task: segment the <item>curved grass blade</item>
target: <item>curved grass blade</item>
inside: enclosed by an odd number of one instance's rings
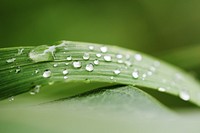
[[[59,45],[48,46],[44,45],[36,47],[10,48],[0,50],[0,54],[1,58],[0,63],[0,73],[1,77],[0,84],[0,98],[1,100],[6,98],[30,91],[37,94],[39,88],[51,84],[59,82],[64,82],[66,86],[71,83],[78,82],[99,82],[115,84],[122,84],[140,87],[145,87],[149,89],[156,89],[156,90],[178,96],[183,100],[192,102],[200,106],[200,85],[195,79],[180,69],[158,60],[142,53],[121,48],[114,46],[101,45],[97,44],[66,41],[62,41]]]

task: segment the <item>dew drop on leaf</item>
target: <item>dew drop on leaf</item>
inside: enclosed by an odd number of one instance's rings
[[[36,69],[35,72],[35,74],[38,74],[39,73],[39,69]]]
[[[160,88],[159,86],[158,91],[163,92],[167,91],[166,90],[165,88],[161,87]]]
[[[8,63],[13,63],[16,59],[17,58],[12,58],[5,61]]]
[[[184,90],[182,90],[181,92],[180,90],[179,96],[182,100],[186,101],[190,100],[190,96],[188,92]]]
[[[68,74],[68,70],[64,69],[63,71],[63,75],[67,75]]]
[[[141,61],[142,59],[142,55],[138,54],[135,54],[134,57],[137,61]]]
[[[90,64],[87,64],[85,69],[90,72],[91,72],[95,69],[94,68],[93,64],[89,63]]]
[[[72,60],[72,56],[67,56],[66,60],[71,61]]]
[[[110,62],[112,59],[110,55],[105,55],[104,58],[105,61]]]
[[[82,66],[80,61],[74,61],[73,63],[73,67],[76,68],[81,68],[81,66]]]
[[[94,50],[94,46],[89,46],[89,50]]]
[[[66,80],[67,78],[68,80],[68,76],[67,76],[62,77]]]
[[[90,56],[89,57],[89,53],[84,53],[83,58],[85,60],[89,60]]]
[[[100,58],[102,56],[99,52],[98,54],[97,52],[96,57]]]
[[[14,101],[14,97],[12,96],[9,98],[8,99],[9,102]]]
[[[95,65],[98,65],[99,64],[99,60],[95,59],[94,62]]]
[[[112,72],[116,75],[118,75],[122,72],[121,71],[117,69]]]
[[[57,63],[52,66],[56,67],[58,66],[58,65]]]
[[[44,79],[45,78],[47,78],[51,77],[51,71],[49,70],[45,70],[43,74]]]
[[[122,59],[124,57],[120,54],[117,54],[116,57],[118,59]]]
[[[20,67],[19,69],[18,67],[15,71],[15,73],[20,73],[21,71]]]
[[[135,79],[139,78],[139,72],[136,70],[135,69],[132,73],[132,77]]]
[[[105,46],[101,47],[100,48],[100,49],[102,53],[106,53],[107,51],[107,47]]]

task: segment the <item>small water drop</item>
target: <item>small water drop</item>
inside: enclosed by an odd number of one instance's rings
[[[109,55],[105,55],[104,58],[105,61],[110,62],[112,59],[113,58]]]
[[[118,75],[122,72],[121,71],[117,69],[112,72],[116,75]]]
[[[147,75],[151,76],[153,74],[150,70],[149,72],[148,70]]]
[[[49,70],[45,70],[43,74],[44,79],[45,78],[47,78],[51,77],[51,71]]]
[[[135,79],[139,78],[139,72],[136,70],[135,69],[132,73],[132,77]]]
[[[68,70],[64,69],[63,71],[63,75],[67,75],[68,74]]]
[[[39,69],[36,69],[35,72],[35,74],[38,74],[39,73]]]
[[[179,93],[179,97],[183,100],[186,101],[190,100],[190,96],[188,92],[184,90],[183,90]]]
[[[68,80],[68,76],[67,76],[62,77],[66,80],[67,78]]]
[[[84,53],[83,58],[85,60],[89,60],[90,56],[89,53]]]
[[[23,49],[18,49],[18,51],[17,55],[19,55],[23,54],[24,49],[22,48]]]
[[[158,91],[163,92],[167,91],[166,90],[165,88],[161,87],[160,88],[159,86]]]
[[[120,54],[117,54],[116,57],[118,59],[122,59],[124,57]]]
[[[94,50],[94,46],[89,46],[89,50]]]
[[[74,61],[73,63],[73,67],[76,68],[81,68],[81,66],[82,66],[80,61]]]
[[[12,58],[5,61],[8,63],[13,63],[16,59],[17,58]]]
[[[123,62],[123,60],[118,60],[117,62],[120,64],[124,63]]]
[[[54,64],[53,67],[57,67],[58,65],[59,64]]]
[[[133,65],[132,64],[130,61],[125,61],[125,63],[124,61],[125,65],[129,67]]]
[[[102,56],[99,52],[98,54],[97,52],[96,57],[100,58]]]
[[[65,63],[66,66],[70,65],[68,64],[70,63]]]
[[[104,47],[100,47],[100,49],[102,53],[106,53],[108,49],[107,48],[106,46],[102,46]]]
[[[40,92],[41,85],[36,85],[29,93],[32,95],[34,95]]]
[[[52,81],[48,82],[49,85],[53,85],[54,83],[54,81]]]
[[[89,63],[91,64],[87,64],[85,69],[90,72],[91,72],[95,69],[94,68],[93,64]]]
[[[134,57],[137,61],[141,61],[142,59],[142,55],[138,54],[135,54]]]
[[[99,64],[99,60],[95,59],[94,62],[95,65],[98,65]]]
[[[71,61],[72,60],[72,56],[67,56],[66,60]]]
[[[14,101],[14,97],[12,96],[9,98],[8,99],[9,102]]]
[[[20,73],[21,71],[20,67],[18,67],[15,71],[15,73]]]
[[[112,80],[115,78],[112,76],[109,78]]]

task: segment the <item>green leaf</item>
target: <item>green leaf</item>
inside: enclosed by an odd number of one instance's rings
[[[89,92],[81,95],[44,104],[35,106],[23,107],[17,107],[1,108],[0,113],[0,122],[1,128],[4,133],[17,131],[22,133],[28,130],[31,132],[71,132],[91,132],[91,130],[97,132],[102,132],[102,126],[106,129],[111,130],[108,132],[113,132],[117,131],[116,128],[121,132],[124,130],[127,131],[132,131],[136,130],[135,127],[131,127],[130,124],[133,122],[141,121],[139,116],[142,116],[142,118],[147,120],[154,119],[159,115],[164,119],[166,115],[169,117],[177,117],[175,114],[166,108],[151,96],[144,92],[136,88],[131,86],[119,87],[113,87],[99,88],[98,90]],[[97,125],[101,125],[100,127]]]
[[[0,67],[1,65],[0,72],[1,77],[0,84],[0,100],[30,91],[34,94],[38,93],[40,87],[44,87],[53,84],[62,84],[63,89],[67,88],[69,84],[78,84],[82,82],[91,83],[107,83],[100,86],[106,86],[116,84],[132,85],[133,86],[142,87],[148,89],[152,89],[178,96],[183,100],[188,101],[200,106],[200,87],[198,82],[192,77],[183,71],[162,61],[160,61],[154,58],[139,52],[125,49],[119,47],[102,45],[89,43],[85,43],[66,41],[62,41],[59,45],[47,46],[44,45],[36,47],[7,48],[0,50]],[[78,89],[74,91],[73,95],[79,94],[97,88],[95,87],[87,89]],[[69,94],[65,93],[66,97]]]

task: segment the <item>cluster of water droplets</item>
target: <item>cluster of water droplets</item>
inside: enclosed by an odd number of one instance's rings
[[[68,79],[71,72],[71,70],[69,74],[69,69],[68,68],[72,67],[76,70],[81,69],[81,70],[85,69],[85,71],[90,72],[95,72],[95,67],[101,66],[101,62],[103,64],[112,62],[116,64],[116,65],[117,66],[113,65],[113,70],[111,70],[109,79],[114,82],[115,82],[119,79],[120,75],[127,74],[130,76],[130,80],[139,80],[137,79],[144,80],[144,81],[149,79],[147,78],[150,77],[156,74],[160,66],[160,62],[158,61],[151,62],[151,64],[148,64],[148,69],[141,69],[139,64],[145,60],[145,58],[142,54],[138,53],[133,54],[125,53],[112,53],[112,55],[109,51],[109,47],[104,46],[98,47],[100,46],[94,46],[92,45],[88,46],[88,50],[85,51],[87,52],[82,53],[82,57],[72,57],[72,55],[69,55],[67,51],[71,50],[66,46],[68,42],[64,42],[57,46],[45,47],[44,47],[43,51],[39,51],[39,53],[38,54],[37,49],[32,51],[29,53],[29,57],[36,62],[45,61],[49,60],[56,59],[56,54],[57,48],[62,48],[65,50],[64,54],[66,54],[65,59],[66,61],[64,65],[67,67],[62,70],[63,79],[66,80]],[[160,81],[163,85],[157,87],[157,90],[161,92],[166,92],[172,88],[168,87],[169,83],[168,79],[161,79],[161,81]],[[179,90],[178,94],[181,99],[187,101],[191,98],[190,94],[187,90],[183,89],[184,90]],[[43,72],[41,72],[43,78],[46,79],[50,79],[53,75],[52,71],[50,69],[43,70]],[[170,83],[171,86],[175,86],[178,81],[182,81],[182,76],[179,74],[175,74],[175,78],[174,83]],[[41,85],[36,85],[30,92],[31,95],[34,95],[39,92]],[[6,60],[7,63],[11,63],[15,62],[16,58],[11,58]],[[52,69],[56,69],[56,67],[59,67],[59,63],[54,63]],[[18,51],[18,55],[21,55],[23,53],[24,49],[19,49]],[[22,70],[19,66],[14,72],[18,73]],[[34,74],[39,74],[40,70],[39,69],[35,69]],[[86,82],[90,82],[90,79],[86,78]],[[43,58],[44,59],[39,59],[39,58]]]

